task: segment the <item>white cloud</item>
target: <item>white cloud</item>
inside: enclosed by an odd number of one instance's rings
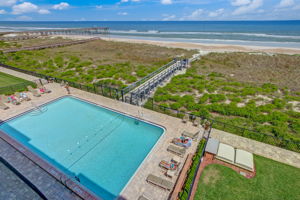
[[[173,1],[171,0],[161,0],[161,4],[165,5],[169,5],[173,3]]]
[[[279,4],[276,6],[279,8],[284,8],[292,6],[295,4],[294,0],[281,0]]]
[[[201,15],[205,14],[204,13],[204,10],[202,9],[198,9],[194,11],[193,11],[190,15],[182,17],[180,20],[196,20],[201,19]]]
[[[16,4],[18,0],[0,0],[0,6],[11,6]]]
[[[125,16],[129,14],[126,12],[119,12],[118,15],[120,15]]]
[[[263,0],[252,0],[250,3],[239,7],[235,10],[234,10],[232,14],[235,15],[241,15],[253,12],[257,9],[261,7],[263,4]]]
[[[101,5],[96,5],[96,7],[95,5],[96,9],[102,9],[104,7]]]
[[[24,3],[16,5],[15,4],[12,8],[12,14],[18,15],[19,14],[34,12],[36,12],[38,10],[38,6],[36,6],[36,5],[29,2],[24,2]]]
[[[0,14],[6,14],[7,13],[4,9],[0,9]]]
[[[172,15],[164,14],[163,17],[165,17],[161,20],[166,21],[174,20],[176,17],[176,15]]]
[[[37,13],[42,14],[50,14],[50,11],[46,9],[41,9],[37,11],[39,12]]]
[[[232,6],[242,6],[247,5],[251,3],[251,0],[232,0],[231,3]]]
[[[61,2],[61,3],[55,5],[54,4],[52,8],[56,10],[62,10],[67,9],[70,5],[69,4],[65,2]]]
[[[209,17],[217,17],[223,14],[224,12],[224,8],[220,8],[222,9],[219,9],[215,11],[213,11],[209,13]]]

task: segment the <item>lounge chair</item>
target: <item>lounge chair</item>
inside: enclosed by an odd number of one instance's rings
[[[177,169],[178,165],[172,162],[168,162],[164,160],[162,160],[159,164],[160,167],[170,170],[176,170]]]
[[[13,104],[15,105],[19,105],[20,104],[20,100],[18,100],[16,96],[12,95],[8,97],[9,101]]]
[[[39,94],[37,90],[33,89],[32,86],[28,85],[30,86],[27,87],[30,92],[31,92],[33,96],[38,97],[42,96],[40,95],[42,94]]]
[[[181,136],[183,137],[178,138],[174,138],[172,141],[172,143],[174,143],[176,145],[186,148],[191,147],[192,143],[192,139],[187,137]]]
[[[187,123],[189,120],[189,115],[187,114],[185,114],[182,120],[183,123]]]
[[[177,147],[173,145],[169,145],[171,146],[168,146],[167,151],[171,152],[181,157],[183,157],[186,152],[186,149],[184,148]]]
[[[23,92],[19,93],[21,92],[15,92],[15,96],[21,101],[30,101],[31,100],[27,95],[27,94]]]
[[[148,176],[146,180],[147,182],[155,185],[165,190],[169,190],[169,191],[173,189],[174,185],[173,183],[167,180],[161,178],[151,174],[149,175]]]
[[[40,87],[39,89],[40,93],[44,94],[47,93],[51,93],[51,90],[48,89],[43,86],[44,87]]]
[[[193,133],[188,132],[184,131],[182,134],[182,136],[192,138],[190,139],[196,140],[199,134],[199,131],[193,134]]]
[[[4,103],[0,101],[0,109],[5,110],[10,108],[4,104]]]
[[[201,119],[199,117],[195,117],[197,118],[193,121],[193,125],[195,126],[199,126],[201,122]]]

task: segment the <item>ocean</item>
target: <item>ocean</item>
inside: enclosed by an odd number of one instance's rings
[[[110,27],[110,37],[130,38],[151,40],[184,42],[213,44],[236,45],[267,46],[268,47],[279,47],[300,48],[300,20],[294,21],[173,21],[167,22],[159,21],[155,22],[145,21],[90,21],[58,22],[16,22],[12,21],[0,22],[0,32],[13,31],[36,30],[48,29],[71,28],[96,27]]]

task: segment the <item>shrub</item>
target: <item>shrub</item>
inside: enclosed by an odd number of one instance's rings
[[[206,93],[201,97],[199,99],[199,104],[201,104],[206,103],[210,96],[208,96],[210,95]]]
[[[174,103],[170,105],[171,108],[175,110],[177,110],[183,106],[179,103]]]
[[[221,94],[210,94],[209,96],[211,104],[212,103],[220,102],[226,100],[226,99],[225,95]]]
[[[285,101],[277,98],[276,97],[273,101],[273,104],[277,107],[275,108],[281,109],[285,107],[286,103]]]
[[[197,172],[197,168],[201,160],[202,152],[203,152],[206,141],[205,139],[202,139],[199,143],[197,150],[192,160],[193,160],[191,167],[188,171],[184,186],[179,194],[179,199],[182,200],[186,200],[188,199],[188,195],[192,186],[193,179],[195,175]]]

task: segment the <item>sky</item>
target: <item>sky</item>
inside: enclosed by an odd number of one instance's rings
[[[300,0],[62,0],[0,0],[0,21],[24,21],[28,20],[39,21],[178,21],[225,20],[300,20]]]

